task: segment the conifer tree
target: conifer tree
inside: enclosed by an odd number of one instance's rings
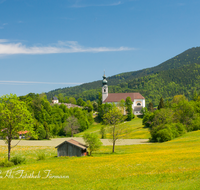
[[[159,109],[164,108],[164,102],[162,96],[160,99],[160,102],[158,106],[158,110],[161,110]]]
[[[134,115],[133,114],[132,105],[133,103],[130,97],[127,97],[126,100],[126,104],[127,118],[128,121],[131,121]]]
[[[151,101],[148,106],[148,111],[153,112],[154,108],[153,107],[153,103]]]

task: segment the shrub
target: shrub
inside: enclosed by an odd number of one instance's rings
[[[170,130],[166,128],[164,129],[163,129],[157,132],[157,141],[159,142],[163,142],[168,141],[172,139],[172,134]]]
[[[38,156],[37,158],[38,162],[40,160],[45,160],[46,158],[46,156],[44,152],[40,153],[36,156]]]
[[[12,159],[11,157],[11,162],[15,163],[14,164],[14,165],[23,164],[21,163],[26,163],[26,158],[19,155],[14,156]]]
[[[4,160],[0,162],[0,166],[5,167],[9,167],[14,166],[14,163],[9,161],[6,159],[4,159]]]
[[[151,140],[154,141],[163,142],[168,141],[180,136],[185,133],[186,133],[186,128],[183,124],[179,123],[172,123],[170,124],[160,125],[153,127],[151,131],[150,131],[152,138]]]

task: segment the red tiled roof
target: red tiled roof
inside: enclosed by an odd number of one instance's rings
[[[107,98],[106,99],[105,101],[104,99],[104,103],[107,102],[118,102],[122,100],[122,99],[126,100],[127,97],[130,97],[133,103],[135,99],[146,99],[139,93],[109,93]]]
[[[18,134],[25,134],[29,132],[30,131],[19,131]]]

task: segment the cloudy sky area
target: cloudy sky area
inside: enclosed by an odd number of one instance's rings
[[[0,63],[1,67],[0,82],[0,96],[11,93],[19,95],[24,95],[31,92],[38,93],[47,92],[54,89],[77,85],[97,80],[101,80],[104,70],[106,70],[106,75],[110,76],[124,72],[134,71],[155,66],[188,49],[200,45],[200,26],[199,22],[200,18],[200,0],[170,0],[166,1],[154,0],[61,0],[0,0]]]

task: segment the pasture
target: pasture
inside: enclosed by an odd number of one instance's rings
[[[0,180],[1,182],[1,189],[15,189],[20,187],[22,189],[121,189],[154,189],[152,190],[163,189],[167,190],[176,189],[200,189],[200,131],[188,133],[172,141],[164,143],[144,144],[120,146],[116,146],[116,153],[112,154],[111,152],[112,146],[104,146],[98,151],[94,152],[93,157],[56,157],[56,149],[53,147],[28,147],[18,146],[12,150],[12,155],[21,154],[27,158],[27,163],[25,164],[14,167],[6,168],[1,168]],[[7,147],[3,146],[0,146],[0,157],[2,158],[7,155]],[[37,161],[37,154],[43,151],[46,155],[46,159],[44,160]]]
[[[150,134],[149,129],[142,125],[142,119],[136,116],[133,120],[125,122],[124,124],[126,127],[130,132],[126,137],[126,139],[148,139],[150,138]],[[76,134],[75,137],[81,137],[85,134],[83,133],[95,133],[99,135],[99,139],[101,137],[100,133],[99,133],[102,126],[107,127],[107,126],[100,124],[102,123],[97,123],[95,121],[93,125],[88,128],[90,129],[88,129],[83,132]],[[108,132],[107,135],[108,139],[110,136],[110,135]]]

